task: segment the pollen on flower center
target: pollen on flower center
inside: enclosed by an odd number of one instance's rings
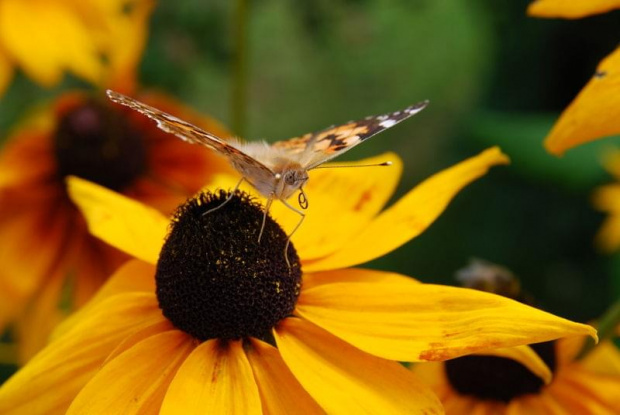
[[[479,399],[506,402],[523,395],[538,393],[543,386],[543,381],[518,362],[511,359],[493,356],[486,356],[470,355],[450,360],[445,362],[445,369],[448,380],[454,389],[464,395],[470,395]],[[553,372],[556,366],[555,342],[546,342],[530,345]]]
[[[131,127],[125,114],[111,107],[93,100],[85,101],[70,109],[61,116],[55,134],[54,149],[60,176],[74,175],[97,183],[113,190],[120,191],[129,185],[141,174],[146,170],[146,151],[140,134]]]
[[[284,250],[287,242],[287,234],[268,215],[260,243],[258,238],[263,218],[263,209],[245,193],[237,192],[226,202],[231,193],[221,191],[215,194],[202,193],[179,208],[175,216],[172,229],[162,249],[156,270],[157,297],[164,315],[178,328],[201,340],[214,339],[237,339],[251,336],[268,340],[273,327],[292,312],[300,292],[301,282],[301,270],[298,256],[291,243],[288,249],[288,258],[292,267],[287,266]]]

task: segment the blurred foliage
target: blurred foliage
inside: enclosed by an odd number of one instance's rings
[[[427,281],[454,284],[453,273],[474,256],[506,265],[523,278],[523,284],[549,311],[580,320],[594,319],[620,291],[620,262],[596,253],[591,242],[604,216],[590,207],[589,196],[593,186],[611,180],[600,167],[599,156],[612,139],[570,151],[564,158],[557,159],[545,153],[541,142],[558,115],[590,77],[599,61],[618,44],[619,12],[573,21],[532,19],[524,15],[528,1],[490,0],[459,1],[403,0],[250,0],[247,138],[275,141],[365,116],[395,110],[422,99],[431,99],[431,105],[417,117],[392,129],[347,154],[344,158],[355,159],[390,150],[399,152],[407,164],[399,191],[400,195],[422,179],[489,146],[499,144],[513,159],[512,166],[498,168],[464,191],[432,227],[419,238],[371,266],[395,270]],[[160,2],[153,17],[151,34],[141,69],[142,85],[170,92],[197,109],[230,123],[231,63],[235,52],[231,36],[234,26],[234,3],[222,0],[187,0],[180,2]],[[44,91],[20,76],[0,102],[0,136],[2,140],[25,113],[62,90],[82,85],[70,78],[53,91]]]

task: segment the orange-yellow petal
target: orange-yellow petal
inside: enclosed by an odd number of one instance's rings
[[[25,2],[20,0],[3,0],[0,4],[0,38],[6,51],[24,70],[33,79],[46,86],[51,86],[60,81],[63,71],[68,69],[79,76],[95,83],[101,80],[101,60],[87,25],[71,7],[69,2],[51,1]]]
[[[288,368],[276,348],[259,340],[251,339],[252,345],[247,351],[247,355],[259,388],[264,414],[290,414],[294,413],[305,414],[323,414],[324,412],[321,408],[304,389]]]
[[[444,360],[494,348],[515,346],[546,341],[566,336],[585,335],[596,336],[596,331],[590,326],[572,322],[503,297],[475,290],[437,285],[414,283],[365,283],[361,282],[349,283],[338,282],[333,284],[325,284],[302,290],[296,309],[296,313],[359,348],[375,355],[399,361],[415,361]]]
[[[380,414],[413,413],[442,413],[441,405],[431,390],[416,379],[414,375],[398,363],[371,356],[342,341],[309,322],[294,318],[288,318],[281,322],[274,332],[279,350],[284,360],[295,376],[303,386],[327,413],[357,413]]]
[[[529,6],[527,10],[528,15],[537,17],[550,18],[563,18],[574,19],[601,13],[605,13],[614,9],[620,8],[620,0],[535,0]]]
[[[68,415],[87,414],[91,415],[126,414],[153,414],[158,413],[166,391],[177,370],[194,347],[192,337],[178,330],[172,330],[157,334],[143,340],[105,364],[80,392],[72,403],[67,413]]]
[[[620,352],[613,342],[608,341],[604,341],[592,349],[590,353],[583,358],[581,364],[590,371],[594,373],[605,374],[620,377]]]
[[[514,360],[520,363],[537,376],[546,384],[550,383],[553,377],[553,374],[547,365],[533,349],[526,345],[507,348],[499,348],[473,353],[476,355],[492,356],[506,358]]]
[[[20,414],[39,415],[64,414],[71,402],[80,390],[96,373],[105,359],[121,340],[140,328],[164,320],[154,295],[138,293],[116,295],[103,302],[70,331],[46,347],[0,387],[0,412],[4,415]]]
[[[203,343],[192,352],[177,372],[166,394],[160,413],[162,415],[199,415],[208,412],[226,414],[262,414],[260,397],[257,385],[253,377],[252,369],[244,352],[241,341],[231,341],[226,344],[218,340],[210,340]]]
[[[582,369],[576,365],[559,373],[554,381],[545,391],[559,403],[560,403],[566,413],[575,414],[616,414],[620,404],[620,376],[601,375]]]
[[[620,49],[619,47],[599,64],[595,74],[572,102],[563,112],[545,140],[545,148],[554,155],[561,155],[567,150],[579,145],[601,138],[613,135],[620,134],[620,94],[615,93],[620,87]]]
[[[131,255],[153,265],[157,262],[161,248],[168,231],[169,220],[156,210],[101,186],[80,178],[72,176],[67,179],[69,193],[71,198],[79,207],[87,220],[89,229],[91,233],[111,245]]]
[[[445,210],[449,203],[462,188],[483,175],[494,165],[506,164],[510,161],[498,148],[494,147],[437,174],[426,180],[417,186],[397,202],[374,219],[359,235],[354,237],[337,252],[324,258],[304,264],[305,272],[341,268],[366,262],[392,251],[421,233]]]

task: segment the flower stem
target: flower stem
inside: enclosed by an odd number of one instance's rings
[[[231,125],[233,132],[242,137],[245,136],[247,89],[247,0],[237,0],[234,21],[234,36],[235,54],[233,62],[233,73],[231,99],[231,112],[232,116]]]
[[[617,300],[605,313],[600,320],[597,327],[599,342],[614,336],[616,328],[620,323],[620,300]],[[588,338],[576,359],[582,359],[594,349],[595,345],[594,339]]]

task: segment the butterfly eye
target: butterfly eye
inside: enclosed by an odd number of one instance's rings
[[[296,176],[295,171],[290,171],[286,173],[285,174],[284,179],[286,184],[290,185],[294,185],[297,181],[297,177]]]

